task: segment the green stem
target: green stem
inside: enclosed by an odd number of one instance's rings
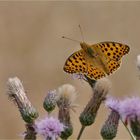
[[[130,135],[132,139],[132,140],[136,140],[136,139],[132,133],[129,129],[125,124],[122,119],[120,119],[123,124]]]
[[[80,130],[79,134],[77,138],[77,140],[80,140],[80,138],[85,128],[85,126],[82,126]]]
[[[32,140],[36,140],[36,134],[38,133],[35,132],[34,123],[29,124],[28,122],[26,125],[26,134],[24,138],[24,140],[30,140],[28,139]]]

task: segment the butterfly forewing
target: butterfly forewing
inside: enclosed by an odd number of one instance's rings
[[[78,51],[74,53],[70,56],[68,58],[65,63],[64,67],[64,71],[68,72],[69,73],[83,73],[83,74],[87,72],[87,68],[86,63],[84,56],[84,52],[85,51],[82,50]]]
[[[128,45],[127,47],[127,45],[115,42],[102,42],[94,45],[97,45],[97,48],[98,46],[107,57],[116,61],[119,61],[122,57],[123,56],[128,53],[130,49]]]

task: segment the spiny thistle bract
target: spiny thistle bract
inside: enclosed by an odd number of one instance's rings
[[[102,138],[107,140],[111,140],[116,137],[118,127],[120,115],[119,116],[118,112],[112,110],[109,116],[108,117],[108,118],[103,126],[101,130],[101,134]]]
[[[50,113],[51,112],[54,110],[57,104],[57,95],[56,90],[52,90],[51,92],[50,90],[45,98],[44,103],[43,101],[43,106],[46,111]]]

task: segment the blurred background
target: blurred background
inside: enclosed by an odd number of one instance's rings
[[[76,109],[76,113],[71,112],[74,128],[74,132],[70,139],[75,139],[81,126],[78,119],[80,113],[87,103],[91,96],[91,91],[90,87],[86,82],[73,79],[70,75],[63,72],[63,66],[67,57],[80,48],[79,44],[75,42],[60,38],[64,35],[74,39],[81,40],[81,35],[78,27],[79,23],[82,27],[85,39],[87,43],[92,44],[104,41],[118,41],[129,45],[131,49],[129,54],[124,57],[121,68],[114,74],[108,77],[112,83],[112,90],[110,94],[115,97],[124,98],[125,96],[140,95],[140,81],[138,77],[139,73],[136,67],[136,57],[140,52],[140,8],[140,2],[96,2],[92,1],[88,2],[81,1],[63,2],[49,2],[45,1],[39,2],[12,2],[0,2],[0,105],[1,103],[0,112],[0,139],[19,139],[21,133],[25,131],[24,123],[21,118],[17,108],[13,103],[9,101],[6,92],[6,85],[8,78],[17,76],[23,83],[24,87],[27,92],[28,97],[40,113],[40,118],[43,118],[46,114],[42,106],[44,98],[49,90],[56,89],[63,84],[68,83],[72,84],[76,88],[78,95],[76,102],[80,106]],[[82,136],[83,139],[101,139],[100,130],[109,112],[103,104],[98,113],[95,124],[85,129],[85,131]],[[118,134],[116,139],[127,139],[130,138],[123,125],[120,122]]]

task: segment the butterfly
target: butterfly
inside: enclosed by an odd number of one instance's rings
[[[109,75],[115,71],[120,67],[122,57],[129,52],[130,49],[128,45],[123,44],[116,42],[102,42],[92,45],[90,45],[84,42],[80,42],[81,50],[78,51],[73,53],[71,56],[69,56],[65,63],[63,68],[65,72],[72,74],[81,74],[85,75],[89,78],[95,80],[97,80],[108,75]]]

